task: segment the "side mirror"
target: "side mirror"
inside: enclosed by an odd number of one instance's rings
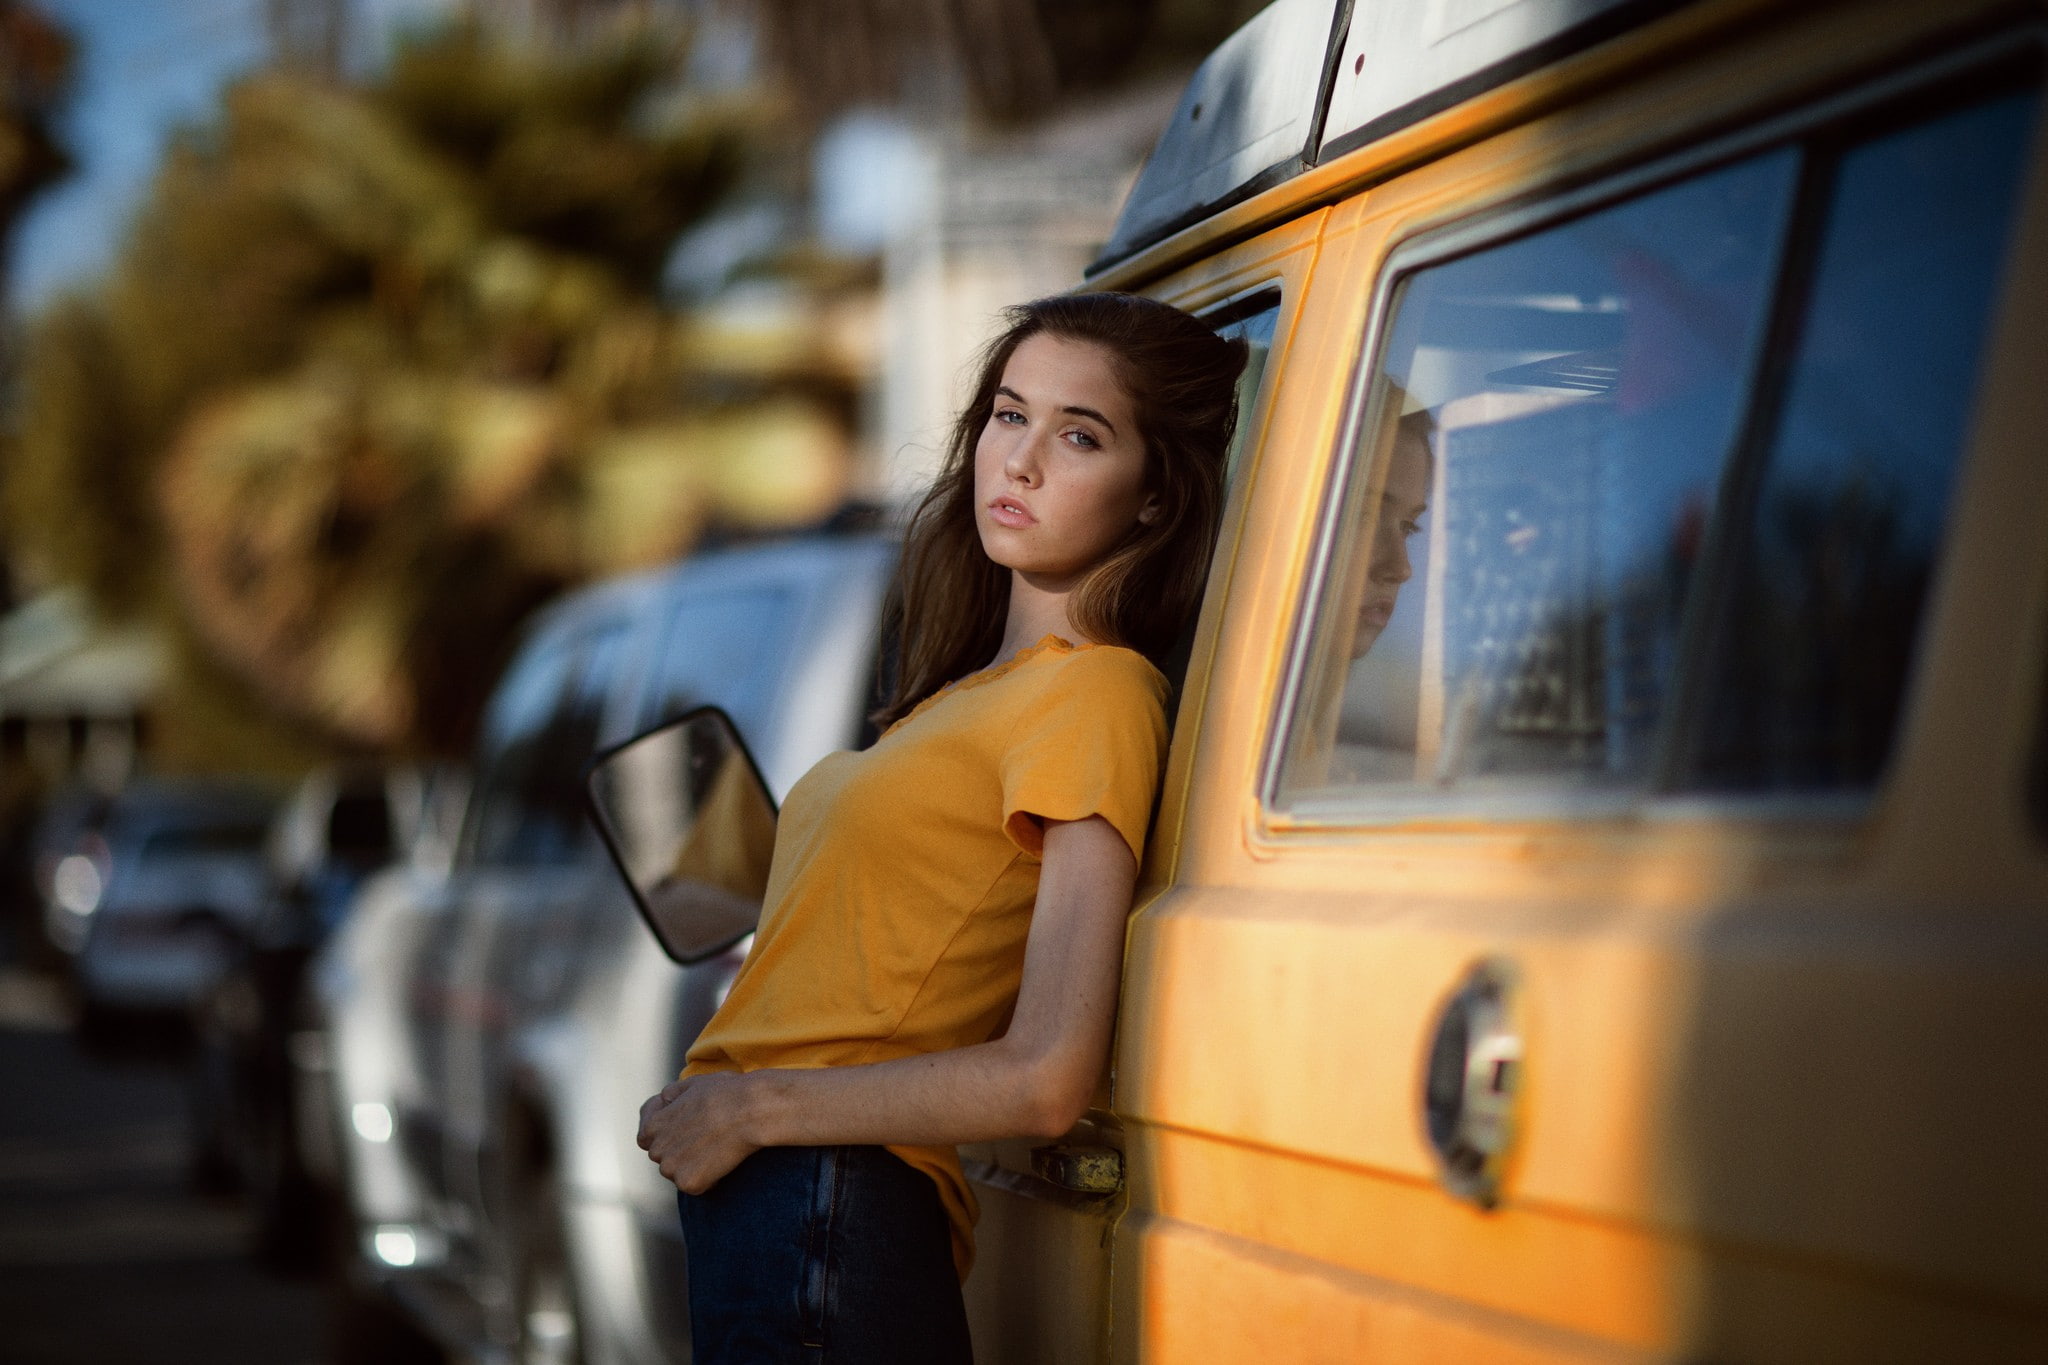
[[[669,957],[685,966],[716,956],[756,929],[765,892],[776,829],[777,807],[729,716],[716,707],[702,707],[601,754],[587,774],[585,794],[596,827],[650,928]]]

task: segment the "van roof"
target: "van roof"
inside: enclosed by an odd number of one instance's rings
[[[1496,86],[1680,8],[1694,0],[1275,0],[1218,47],[1198,68],[1128,197],[1102,255],[1086,272],[1092,276],[1232,204],[1280,184],[1323,160],[1348,152]]]

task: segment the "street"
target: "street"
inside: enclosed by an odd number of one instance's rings
[[[317,1280],[289,1281],[267,1274],[249,1257],[246,1219],[234,1198],[197,1194],[188,1177],[189,1152],[182,1076],[173,1057],[109,1060],[83,1052],[69,1030],[62,996],[49,981],[0,965],[0,1070],[7,1092],[0,1104],[0,1358],[12,1365],[240,1365],[303,1365],[328,1358],[326,1292]]]

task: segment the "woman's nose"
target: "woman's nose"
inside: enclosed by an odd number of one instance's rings
[[[1028,486],[1035,486],[1041,468],[1036,432],[1027,430],[1012,442],[1005,453],[1004,470],[1006,475]]]
[[[1405,538],[1400,533],[1398,528],[1382,524],[1376,531],[1374,548],[1369,568],[1369,576],[1373,582],[1396,585],[1405,584],[1412,576],[1412,566]]]

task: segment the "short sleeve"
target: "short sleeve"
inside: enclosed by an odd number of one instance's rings
[[[1140,654],[1120,647],[1099,646],[1060,656],[1049,665],[1047,683],[1019,722],[1002,760],[1003,828],[1019,849],[1034,857],[1042,854],[1044,822],[1076,820],[1100,815],[1117,830],[1140,861],[1166,751],[1165,680]]]

